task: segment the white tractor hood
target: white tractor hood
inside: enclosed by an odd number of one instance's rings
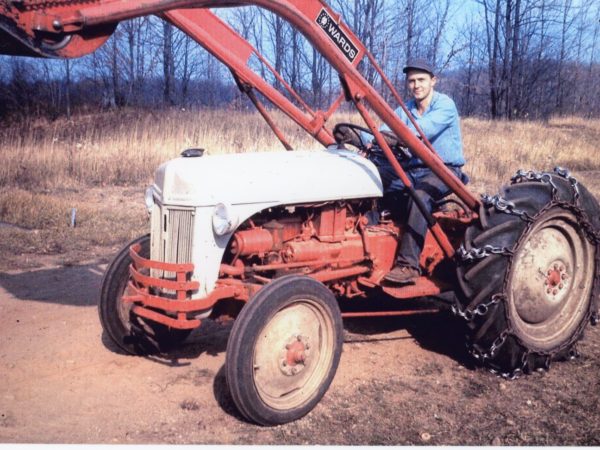
[[[274,205],[283,204],[289,205],[336,200],[382,197],[382,183],[377,169],[370,161],[350,151],[329,149],[324,151],[299,151],[228,154],[187,158],[181,157],[164,163],[156,171],[154,189],[162,204],[199,207],[215,205],[219,203],[234,205],[265,203]]]

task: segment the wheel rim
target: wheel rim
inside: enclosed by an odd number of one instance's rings
[[[575,217],[571,212],[555,207],[538,220],[520,245],[515,255],[508,283],[509,310],[512,324],[515,334],[531,347],[540,350],[548,350],[560,345],[569,339],[577,329],[588,309],[594,276],[594,264],[595,248],[586,238]]]
[[[298,407],[307,402],[317,394],[332,365],[334,350],[334,326],[331,318],[324,306],[310,299],[299,299],[277,311],[269,320],[259,334],[254,348],[253,367],[253,381],[258,393],[265,404],[275,409],[286,410]]]

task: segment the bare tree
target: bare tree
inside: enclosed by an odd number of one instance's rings
[[[165,21],[163,24],[163,73],[164,79],[163,100],[166,105],[174,105],[175,101],[174,90],[175,86],[175,68],[173,42],[173,26]]]
[[[563,73],[565,62],[568,32],[572,24],[571,13],[572,0],[564,0],[562,15],[560,42],[560,52],[558,62],[557,78],[556,101],[556,105],[559,112],[562,112],[563,108],[564,86]]]
[[[113,95],[111,99],[111,106],[115,107],[121,103],[119,99],[120,98],[119,91],[119,75],[120,73],[118,61],[118,37],[119,35],[117,30],[112,38],[111,70],[112,76],[112,91]]]
[[[327,68],[328,64],[320,54],[313,48],[312,50],[311,71],[311,80],[312,102],[314,105],[321,106],[323,103],[323,88],[328,72]]]
[[[65,74],[65,107],[67,119],[71,120],[71,62],[68,58],[64,60]]]
[[[495,118],[547,118],[556,113],[599,115],[600,105],[595,100],[600,94],[600,64],[598,52],[600,36],[600,3],[577,0],[471,0],[479,15],[468,19],[458,34],[448,32],[455,27],[459,0],[330,0],[334,7],[381,64],[389,77],[398,85],[403,81],[402,69],[408,57],[426,57],[443,73],[443,90],[453,95],[463,114],[485,114]],[[42,71],[27,71],[25,63],[6,56],[0,65],[0,114],[18,110],[30,113],[72,115],[79,105],[92,103],[101,106],[176,104],[220,105],[233,98],[230,78],[223,79],[222,67],[189,37],[154,16],[122,23],[105,46],[77,63],[51,60],[42,62]],[[339,92],[339,82],[330,66],[316,50],[308,45],[304,37],[280,18],[256,7],[242,7],[220,13],[270,61],[287,82],[316,106],[323,107]],[[359,68],[369,81],[390,97],[371,65],[362,63]],[[250,66],[277,86],[277,82],[256,59],[251,59]]]
[[[280,74],[282,73],[284,64],[286,51],[288,47],[289,26],[280,16],[264,10],[260,10],[266,27],[267,35],[270,46],[270,52],[274,60],[274,70]],[[281,87],[279,81],[275,80],[274,86]]]
[[[473,13],[465,23],[461,31],[461,47],[465,49],[459,57],[459,62],[463,70],[459,75],[461,82],[460,84],[461,88],[460,95],[454,100],[458,100],[459,106],[461,113],[469,116],[479,112],[477,101],[480,92],[482,68],[481,62],[483,59],[485,45],[482,37],[484,31],[480,23]]]
[[[429,18],[430,42],[428,46],[429,48],[427,55],[428,60],[432,63],[434,67],[438,67],[440,62],[439,58],[441,44],[445,33],[449,18],[452,1],[450,0],[443,0],[432,4],[433,13]]]
[[[589,87],[584,98],[583,108],[587,117],[594,117],[594,105],[596,114],[598,114],[598,106],[596,100],[600,94],[600,72],[597,61],[598,43],[600,36],[600,6],[596,5],[596,9],[595,14],[590,14],[593,24],[590,43],[589,61],[587,73],[587,79]]]

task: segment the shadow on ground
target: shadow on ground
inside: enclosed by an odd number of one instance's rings
[[[0,271],[0,286],[17,299],[75,306],[92,306],[97,305],[100,286],[105,266],[100,264],[85,265],[36,270],[13,274]]]
[[[469,361],[464,344],[464,332],[460,323],[446,312],[412,316],[357,318],[345,319],[346,342],[368,342],[403,339],[415,339],[420,346],[428,350],[446,355],[466,366]],[[0,286],[17,299],[75,306],[96,306],[105,265],[99,264],[86,265],[37,270],[19,273],[0,273]],[[193,359],[204,353],[215,355],[225,351],[232,323],[221,323],[210,320],[203,320],[201,327],[193,331],[184,344],[167,354],[150,357],[158,363],[169,365],[177,365],[179,359]],[[403,301],[393,300],[386,296],[368,298],[359,302],[351,301],[351,309],[364,308],[387,310],[402,308],[408,309],[429,308],[436,305],[428,301]],[[102,339],[106,348],[115,353],[123,353],[104,333]],[[406,330],[410,336],[384,336],[399,330]]]
[[[349,334],[345,342],[364,343],[393,340],[412,339],[421,347],[429,351],[445,355],[462,365],[469,368],[474,368],[473,362],[466,349],[465,342],[465,330],[463,324],[450,314],[443,311],[439,313],[397,317],[384,317],[353,319],[345,319],[344,324],[345,329]],[[386,336],[386,335],[400,330],[406,330],[409,336]]]

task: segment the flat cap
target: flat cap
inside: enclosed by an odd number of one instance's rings
[[[419,70],[424,71],[428,73],[433,76],[434,72],[432,65],[426,60],[421,58],[413,58],[409,59],[402,72],[406,74],[410,70]]]

